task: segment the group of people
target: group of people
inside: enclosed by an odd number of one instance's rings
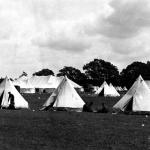
[[[108,110],[107,106],[103,103],[101,104],[101,108],[97,109],[98,110],[93,109],[92,105],[93,107],[93,102],[88,102],[90,103],[86,103],[83,107],[83,112],[89,112],[102,113],[107,113],[108,111]]]

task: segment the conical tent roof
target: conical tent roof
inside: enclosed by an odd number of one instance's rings
[[[28,80],[28,76],[22,75],[24,76],[21,76],[15,80],[20,81]]]
[[[127,91],[127,89],[125,85],[123,88],[124,91]]]
[[[32,84],[31,84],[29,80],[23,80],[25,81],[21,81],[20,87],[23,88],[27,88],[31,89],[34,88]]]
[[[111,82],[109,85],[109,87],[110,87],[112,91],[112,95],[115,96],[120,96],[120,95],[117,91],[112,84]]]
[[[36,88],[57,88],[63,79],[65,77],[63,76],[58,77],[50,75],[48,76],[32,76],[29,80],[32,85]],[[69,79],[67,80],[70,80],[70,81],[74,88],[81,88],[81,86],[76,83]]]
[[[52,94],[45,103],[44,102],[43,108],[47,107],[51,105],[54,107],[59,107],[76,108],[83,108],[84,102],[81,98],[77,93],[70,82],[66,76],[59,85],[58,87]]]
[[[28,102],[24,99],[16,89],[11,81],[6,77],[0,85],[0,97],[2,97],[1,107],[7,107],[5,108],[9,107],[9,104],[8,99],[9,95],[8,92],[11,92],[14,96],[15,109],[16,108],[29,108]]]
[[[74,88],[81,88],[83,87],[79,85],[73,81],[69,79],[68,79]]]
[[[102,90],[104,86],[104,85],[106,82],[105,80],[102,85],[95,91],[95,94],[99,94]]]
[[[64,76],[57,77],[55,76],[50,76],[48,83],[52,86],[50,87],[57,88],[58,87],[62,80],[63,80]],[[71,83],[74,88],[81,88],[83,87],[79,85],[68,78],[68,79]]]
[[[116,86],[118,87],[115,87],[117,91],[123,91],[122,87],[120,86]]]
[[[49,79],[50,79],[51,75],[47,76],[32,76],[29,80],[32,86],[33,84],[33,87],[38,88],[50,88],[51,86],[52,85],[48,83]]]
[[[17,86],[15,85],[20,86],[20,88],[26,88],[30,89],[35,87],[30,83],[30,81],[28,79],[26,80],[17,80],[13,81],[13,85]]]
[[[100,95],[105,96],[115,96],[115,95],[113,91],[109,86],[106,81],[104,81],[100,88],[94,93]]]
[[[120,86],[118,87],[119,91],[123,91],[122,87]]]
[[[128,106],[129,106],[130,103],[132,103],[132,110],[130,111],[150,111],[150,90],[145,82],[142,78],[143,77],[139,76],[132,86],[124,96],[112,107],[115,109],[117,109],[122,111],[126,111]]]

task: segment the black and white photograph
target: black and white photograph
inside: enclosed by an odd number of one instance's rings
[[[150,0],[0,0],[0,150],[150,150]]]

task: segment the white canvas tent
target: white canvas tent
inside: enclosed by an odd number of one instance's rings
[[[36,88],[44,88],[42,89],[46,88],[50,88],[51,84],[49,84],[49,82],[50,76],[32,76],[29,80],[32,85]]]
[[[141,111],[150,111],[150,90],[144,80],[143,80],[141,76],[139,76],[132,86],[124,96],[112,107],[116,110],[127,111],[134,111],[132,112]]]
[[[112,95],[115,97],[116,96],[120,96],[120,95],[117,91],[112,84],[111,82],[109,85],[109,87],[110,87],[112,91]]]
[[[50,84],[52,88],[57,88],[58,86],[64,78],[64,76],[57,77],[55,76],[50,76],[48,82],[49,86]],[[68,79],[74,88],[81,88],[83,87],[79,85],[68,78]]]
[[[123,88],[123,91],[127,91],[127,89],[125,85]]]
[[[18,80],[13,81],[14,86],[19,86],[20,88],[20,93],[35,93],[35,89],[28,79],[24,80],[20,80],[16,79]]]
[[[24,99],[16,89],[11,81],[6,77],[2,82],[0,85],[0,93],[1,103],[1,107],[6,108],[8,108],[10,103],[9,101],[8,103],[8,96],[9,96],[8,92],[11,92],[14,96],[14,101],[15,107],[16,109],[21,108],[29,108],[28,102]]]
[[[35,89],[32,85],[29,80],[23,80],[25,81],[21,81],[20,88],[20,93],[35,93]]]
[[[41,93],[42,92],[50,93],[53,92],[56,87],[57,82],[56,81],[53,77],[54,76],[51,75],[47,76],[32,76],[29,80],[31,84],[32,86],[33,84],[33,86],[36,90],[37,91]],[[50,81],[52,82],[49,82]]]
[[[116,89],[118,91],[123,91],[122,87],[121,86],[117,86]]]
[[[113,91],[109,86],[105,80],[102,85],[101,84],[100,88],[94,93],[97,94],[100,96],[111,96],[109,97],[113,96],[112,97],[115,96],[116,96],[116,92]]]
[[[40,91],[43,91],[43,89],[47,91],[48,92],[53,92],[58,86],[64,78],[63,76],[59,77],[54,76],[50,75],[51,76],[32,76],[29,80],[30,82],[33,86],[34,87],[38,89],[40,89]],[[69,79],[68,79],[73,86],[73,87],[78,89],[82,88],[82,87]]]
[[[148,86],[150,89],[150,80],[145,80],[145,82]]]
[[[81,98],[77,93],[72,85],[70,81],[67,77],[64,77],[63,79],[57,88],[48,99],[44,104],[42,109],[44,109],[50,106],[52,106],[58,108],[71,108],[80,109],[80,110],[82,109],[84,104],[85,104],[83,100]]]
[[[21,81],[28,80],[28,76],[23,76],[25,75],[21,76],[18,78],[14,80],[16,81]]]
[[[122,87],[120,85],[119,90],[119,91],[123,91]]]

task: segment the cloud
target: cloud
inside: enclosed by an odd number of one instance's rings
[[[102,28],[103,30],[101,34],[106,37],[104,38],[106,43],[107,42],[111,45],[112,49],[112,52],[114,52],[118,54],[122,54],[124,58],[133,60],[137,59],[138,60],[143,60],[145,56],[147,59],[148,57],[146,56],[150,56],[149,50],[150,48],[149,40],[150,40],[149,32],[150,20],[150,4],[147,0],[141,1],[135,0],[131,1],[127,0],[120,1],[116,0],[113,0],[110,4],[110,5],[113,9],[113,11],[111,15],[107,18],[103,19],[104,24],[105,24]]]
[[[150,38],[150,34],[149,30],[150,24],[150,4],[148,0],[139,1],[137,0],[129,1],[131,0],[112,0],[107,7],[109,11],[110,12],[106,15],[98,15],[94,22],[90,23],[85,28],[85,32],[90,36],[97,37],[98,40],[99,38],[99,42],[104,44],[107,49],[107,54],[104,58],[109,60],[113,62],[119,66],[124,66],[131,62],[135,60],[148,60],[150,56],[150,51],[149,53],[150,46],[149,42]]]
[[[122,38],[128,38],[133,37],[140,33],[140,31],[143,29],[141,28],[149,27],[150,23],[150,18],[149,20],[150,14],[150,8],[148,4],[149,4],[147,0],[143,1],[133,0],[132,2],[128,0],[118,1],[120,0],[114,0],[110,5],[114,10],[114,11],[108,18],[104,19],[106,26],[104,26],[103,34],[109,36],[107,37]]]
[[[35,21],[33,16],[28,10],[25,5],[24,5],[22,0],[18,1],[12,1],[8,0],[4,1],[1,0],[0,3],[0,55],[0,72],[3,77],[6,75],[13,76],[18,76],[23,70],[27,70],[31,73],[36,69],[41,67],[41,65],[39,62],[39,53],[33,45],[31,45],[31,40],[36,34],[36,26]]]
[[[52,40],[51,40],[47,43],[45,44],[47,45],[40,45],[43,46],[49,46],[49,47],[54,49],[57,50],[64,50],[73,52],[82,51],[90,47],[90,44],[85,42],[85,41],[79,38],[80,39],[73,39],[65,37],[64,38],[60,38]]]
[[[84,1],[76,0],[77,1],[72,0],[68,2],[68,0],[0,0],[0,54],[0,69],[2,77],[5,75],[18,76],[23,70],[29,73],[33,73],[34,71],[43,67],[48,67],[57,70],[61,66],[66,65],[65,60],[70,66],[70,64],[78,66],[80,58],[80,67],[82,63],[81,54],[91,47],[92,45],[90,38],[85,35],[83,31],[82,24],[93,20],[93,16],[99,12],[99,9],[103,9],[101,4],[105,3],[105,0],[97,0],[93,2],[93,0],[82,0]],[[51,54],[55,54],[52,57]],[[59,61],[56,61],[58,57]],[[63,53],[59,51],[63,51]]]
[[[55,32],[51,31],[46,35],[44,35],[44,38],[40,36],[33,40],[33,44],[37,45],[40,48],[47,48],[60,51],[61,50],[71,52],[80,52],[85,50],[91,47],[92,43],[90,43],[88,37],[87,37],[78,30],[77,31],[77,27],[73,27],[69,30],[64,30],[66,29]],[[58,30],[60,29],[55,29]]]
[[[148,31],[142,33],[135,37],[126,39],[120,39],[106,38],[104,41],[105,45],[107,43],[109,43],[111,51],[111,55],[108,56],[108,60],[115,64],[119,67],[120,71],[121,71],[122,68],[126,67],[126,66],[134,61],[143,61],[145,62],[149,60],[150,56],[150,42],[149,44],[150,36],[150,31],[146,30]]]
[[[100,16],[95,23],[93,30],[91,29],[95,34],[101,34],[108,37],[113,38],[130,38],[135,36],[141,32],[143,28],[149,28],[150,22],[150,6],[148,0],[138,1],[140,0],[135,0],[131,1],[127,0],[112,0],[109,5],[111,9],[111,12],[109,16],[104,17]]]
[[[30,74],[43,68],[50,68],[56,72],[64,66],[73,66],[81,69],[84,64],[87,63],[95,58],[100,58],[113,63],[121,68],[134,60],[145,60],[149,58],[150,54],[149,50],[150,46],[149,42],[150,40],[150,33],[149,29],[150,21],[149,1],[147,0],[140,1],[136,0],[87,0],[36,0],[0,0],[0,56],[0,69],[1,75],[5,75],[18,76],[23,70]]]
[[[17,45],[11,44],[5,43],[7,44],[1,44],[0,47],[1,51],[0,49],[1,56],[0,54],[0,70],[1,76],[3,76],[8,75],[12,77],[16,77],[20,75],[21,74],[23,70],[28,72],[32,74],[35,71],[41,67],[41,64],[39,60],[40,60],[39,56],[39,52],[35,49],[30,46],[21,46],[20,44],[19,48]],[[22,49],[22,50],[19,49],[23,48]]]

